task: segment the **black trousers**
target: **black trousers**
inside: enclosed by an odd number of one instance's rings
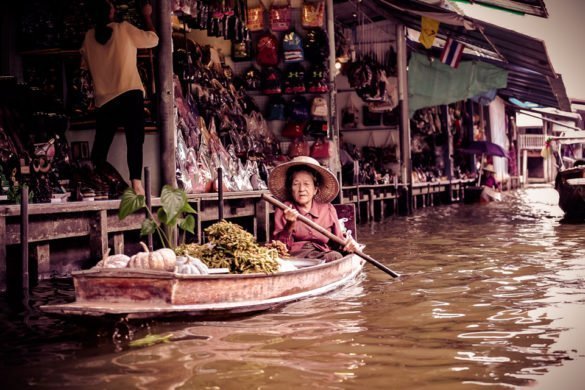
[[[138,90],[134,90],[123,93],[105,104],[97,110],[96,119],[96,131],[91,156],[91,160],[98,170],[107,160],[109,150],[118,127],[122,126],[125,131],[127,150],[127,162],[130,176],[130,180],[140,180],[142,176],[144,132],[144,99],[142,91]]]

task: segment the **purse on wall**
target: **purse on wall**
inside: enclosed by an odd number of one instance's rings
[[[318,160],[322,160],[327,159],[331,156],[329,151],[330,147],[330,142],[323,137],[319,137],[313,144],[310,149],[310,156]]]
[[[269,13],[270,17],[270,29],[273,31],[285,31],[289,29],[291,21],[290,10],[290,2],[287,0],[273,0],[272,4],[271,4]]]
[[[292,158],[300,156],[310,156],[310,148],[308,143],[305,138],[302,136],[294,139],[289,146],[288,155]]]
[[[325,2],[321,0],[313,1],[305,0],[302,7],[301,14],[301,21],[302,27],[307,29],[316,28],[322,27],[324,22],[325,8]]]

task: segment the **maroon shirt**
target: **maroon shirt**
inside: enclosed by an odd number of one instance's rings
[[[274,217],[275,223],[275,228],[273,234],[273,239],[281,241],[287,245],[289,252],[293,255],[302,249],[304,244],[308,242],[314,243],[317,247],[327,252],[332,249],[327,245],[329,238],[300,221],[296,222],[290,232],[285,229],[286,223],[284,216],[284,211],[276,208]],[[296,209],[299,213],[342,239],[345,239],[342,233],[337,213],[333,205],[320,203],[314,200],[310,211],[306,213],[302,212],[298,207],[290,202],[284,202],[290,207]]]

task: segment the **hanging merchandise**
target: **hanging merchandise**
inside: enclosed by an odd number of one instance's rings
[[[286,102],[282,96],[277,95],[270,98],[268,103],[267,120],[285,120]]]
[[[304,28],[309,29],[316,28],[320,28],[323,26],[325,14],[325,2],[322,0],[305,0],[302,7],[301,14],[301,23]]]
[[[274,67],[269,67],[262,70],[261,88],[262,92],[267,95],[273,95],[282,93],[282,76],[281,72],[278,68]]]
[[[304,67],[300,64],[292,64],[286,67],[284,82],[284,93],[289,94],[299,93],[303,93],[306,91],[305,82],[305,71]]]
[[[292,30],[283,35],[282,44],[284,63],[290,63],[301,62],[304,60],[303,43],[301,36],[293,30]]]
[[[244,28],[242,39],[238,40],[232,40],[232,60],[235,62],[246,61],[250,61],[253,56],[252,41],[248,30]]]
[[[326,119],[328,115],[328,109],[326,100],[322,97],[315,97],[312,102],[311,109],[311,115],[312,115],[314,119]]]
[[[288,157],[292,158],[300,156],[310,156],[310,148],[309,144],[306,139],[302,136],[296,138],[290,143],[288,153]]]
[[[348,97],[346,105],[341,111],[341,124],[342,128],[357,128],[359,121],[359,110],[355,104],[353,100],[353,94],[348,94]]]
[[[290,111],[288,115],[291,120],[298,122],[307,122],[310,118],[310,108],[307,99],[303,96],[294,96],[291,100],[289,106]]]
[[[289,29],[291,21],[290,10],[290,0],[273,0],[273,1],[270,7],[269,17],[270,21],[270,29],[273,31],[285,31]]]
[[[265,9],[263,5],[261,0],[257,0],[256,5],[248,5],[247,18],[247,23],[246,25],[249,31],[255,32],[256,31],[260,31],[264,29],[264,13]]]
[[[321,137],[326,137],[328,134],[328,124],[326,120],[317,118],[318,119],[312,119],[308,124],[306,128],[305,133],[311,136],[316,138]]]
[[[262,66],[274,66],[278,65],[279,61],[279,57],[278,53],[279,47],[278,41],[275,35],[269,32],[264,32],[258,39],[256,47],[256,59],[258,64]]]
[[[245,89],[252,91],[256,90],[260,90],[261,84],[261,74],[260,70],[253,66],[246,70],[243,76],[243,84]]]
[[[307,34],[303,40],[304,58],[314,64],[321,64],[325,62],[329,54],[329,43],[327,33],[321,28],[316,28],[307,32]]]
[[[311,67],[308,78],[307,83],[309,93],[327,93],[329,89],[328,84],[328,70],[324,65],[320,64],[316,64]]]
[[[313,144],[310,149],[310,157],[314,158],[318,160],[327,160],[330,156],[330,142],[323,137],[319,137]]]
[[[300,137],[304,134],[305,124],[304,122],[298,122],[290,121],[292,122],[288,122],[284,128],[281,133],[283,137],[290,138],[296,138]]]

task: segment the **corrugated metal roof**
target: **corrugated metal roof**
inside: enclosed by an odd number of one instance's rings
[[[476,53],[472,55],[466,54],[466,58],[488,62],[509,70],[508,87],[498,91],[503,97],[515,97],[520,100],[557,108],[566,111],[571,111],[570,104],[561,76],[556,73],[550,61],[544,42],[526,35],[469,17],[458,16],[463,20],[476,26],[476,30],[468,30],[461,25],[440,24],[438,37],[444,39],[450,36],[476,49]],[[387,19],[400,22],[412,29],[420,31],[421,13],[429,12],[448,17],[458,14],[443,8],[410,0],[362,0],[359,11],[365,13],[370,21],[377,21]],[[349,25],[355,24],[356,2],[351,1],[336,1],[334,11],[336,20]]]
[[[548,14],[546,7],[543,0],[451,0],[457,2],[463,2],[473,4],[473,3],[484,5],[498,9],[508,10],[520,13],[532,15],[540,17],[547,18]]]

